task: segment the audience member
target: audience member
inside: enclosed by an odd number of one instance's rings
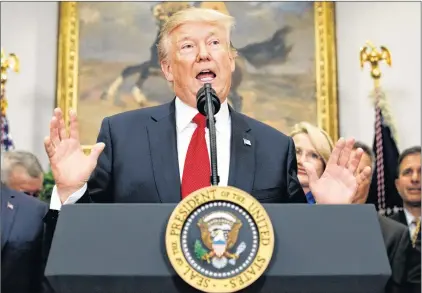
[[[44,175],[43,170],[39,161],[35,155],[29,152],[23,151],[7,151],[2,154],[1,175],[1,181],[11,189],[23,192],[34,197],[38,197],[43,188],[43,183]]]
[[[30,293],[49,292],[50,289],[44,277],[44,273],[46,258],[48,254],[49,244],[46,240],[45,227],[43,219],[48,210],[48,205],[37,199],[20,192],[11,189],[1,183],[0,201],[1,207],[1,293]]]
[[[290,134],[294,142],[296,149],[296,155],[298,167],[298,171],[297,175],[303,190],[309,201],[309,197],[310,191],[308,175],[305,169],[304,163],[307,162],[313,165],[319,178],[323,174],[334,145],[328,134],[324,131],[306,122],[300,122],[294,126],[292,131]]]
[[[403,201],[403,211],[398,212],[390,217],[408,226],[411,237],[418,246],[419,251],[420,249],[420,245],[421,233],[420,229],[421,215],[421,147],[418,146],[405,149],[399,157],[396,183],[396,187]]]
[[[378,215],[379,222],[389,261],[392,271],[392,275],[385,288],[385,293],[408,293],[411,286],[417,286],[411,283],[416,281],[415,277],[412,272],[417,265],[414,261],[414,256],[410,243],[410,239],[405,226],[390,219]],[[321,129],[306,122],[302,122],[294,125],[291,135],[295,143],[298,166],[298,177],[301,184],[308,199],[308,202],[312,202],[312,193],[309,191],[308,180],[306,172],[301,172],[304,164],[308,163],[313,165],[319,177],[324,172],[325,166],[333,148],[333,144],[331,139],[326,132]],[[361,143],[355,143],[354,150],[362,149],[364,153],[358,166],[356,172],[357,178],[364,178],[359,176],[361,172],[369,167],[373,167],[374,158],[369,148]],[[370,179],[360,180],[355,197],[355,203],[364,204],[368,195],[370,184]]]
[[[412,274],[417,282],[411,292],[421,292],[420,282],[421,280],[421,146],[416,146],[404,150],[399,157],[396,183],[396,187],[403,201],[403,210],[389,217],[405,225],[408,229],[413,248],[413,253],[416,255],[412,258],[417,262],[417,267],[414,268]]]
[[[420,292],[420,254],[412,248],[408,231],[404,225],[386,217],[379,216],[381,226],[381,230],[386,244],[387,252],[390,262],[392,270],[392,277],[387,286],[390,292],[401,292],[405,293]],[[364,152],[356,173],[358,174],[367,166],[375,167],[375,157],[370,147],[360,142],[355,142],[354,150],[361,148]],[[360,183],[358,189],[355,199],[355,203],[362,204],[366,203],[371,183],[370,179],[366,179]]]

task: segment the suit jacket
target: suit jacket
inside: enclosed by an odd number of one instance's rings
[[[407,292],[412,293],[421,293],[421,232],[419,232],[415,248],[411,247],[410,254],[411,254],[410,258],[409,267],[409,277],[410,287]],[[404,225],[408,234],[410,240],[410,234],[408,228],[406,217],[403,211],[398,211],[400,212],[394,214],[390,216],[390,218]]]
[[[378,215],[379,222],[392,273],[391,277],[386,285],[384,292],[387,293],[416,293],[418,288],[417,284],[415,284],[414,272],[417,268],[414,261],[414,257],[407,227],[406,226],[391,219]],[[305,195],[310,203],[314,202],[312,192],[309,192]],[[419,264],[419,271],[420,269],[420,262]]]
[[[45,255],[43,250],[44,230],[43,218],[46,214],[48,210],[48,205],[28,195],[10,189],[3,185],[1,185],[1,255],[1,292],[6,293],[37,293],[42,291],[45,260]]]
[[[407,220],[404,211],[398,211],[400,212],[391,215],[390,218],[403,224],[407,227],[408,227]],[[417,237],[416,245],[416,249],[421,250],[421,231],[419,231],[419,233]]]
[[[121,113],[104,119],[101,126],[97,141],[105,143],[105,149],[99,157],[97,165],[88,182],[88,189],[78,202],[83,203],[95,202],[100,203],[178,203],[181,199],[181,187],[178,162],[175,109],[175,100],[171,102],[158,106]],[[236,187],[254,196],[262,203],[306,203],[306,198],[297,177],[297,164],[294,144],[292,139],[271,127],[237,112],[229,107],[231,118],[231,143],[228,185]],[[59,214],[60,213],[51,209],[45,218],[51,240]],[[250,145],[244,143],[244,139],[250,140]]]
[[[105,148],[99,158],[98,163],[88,183],[88,190],[79,202],[89,202],[108,203],[112,202],[127,203],[178,203],[181,199],[181,189],[178,160],[176,134],[175,105],[174,101],[158,106],[121,113],[103,120],[97,142],[105,142]],[[306,203],[306,199],[297,177],[297,166],[294,143],[292,139],[271,127],[230,109],[232,129],[228,185],[236,187],[251,194],[263,203]],[[244,144],[244,139],[250,140],[250,145]]]
[[[409,233],[406,225],[404,225],[386,217],[379,216],[380,225],[387,251],[388,256],[392,271],[392,275],[386,287],[386,293],[404,293],[419,292],[417,291],[411,291],[415,288],[413,272],[415,269],[415,263],[412,259],[414,256],[412,250]]]

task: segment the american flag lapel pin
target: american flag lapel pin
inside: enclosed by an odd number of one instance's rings
[[[14,208],[13,203],[12,205],[9,201],[7,204],[7,208],[13,210]]]
[[[249,140],[245,138],[243,138],[243,141],[244,145],[251,146],[251,144],[250,140]]]

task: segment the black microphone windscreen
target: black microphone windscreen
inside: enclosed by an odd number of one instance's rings
[[[199,112],[206,116],[208,111],[207,104],[207,97],[209,97],[211,101],[211,105],[213,114],[217,114],[220,109],[221,105],[220,101],[217,95],[215,90],[212,88],[211,84],[206,84],[198,90],[196,98],[197,100],[197,108]]]

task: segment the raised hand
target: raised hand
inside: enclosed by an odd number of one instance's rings
[[[84,186],[92,172],[96,166],[98,158],[105,146],[103,143],[97,143],[91,151],[90,155],[85,155],[81,147],[79,139],[78,122],[76,114],[73,110],[69,110],[70,124],[69,135],[67,133],[61,109],[56,107],[50,123],[50,135],[44,139],[45,150],[48,156],[58,193],[63,204],[70,195]]]
[[[371,176],[371,168],[367,167],[357,176],[354,174],[360,162],[363,152],[360,148],[353,152],[354,139],[348,139],[346,142],[342,137],[336,144],[332,153],[328,161],[324,172],[320,178],[318,178],[316,171],[312,164],[304,163],[304,167],[309,178],[309,187],[318,204],[347,204],[354,203],[358,184]]]

